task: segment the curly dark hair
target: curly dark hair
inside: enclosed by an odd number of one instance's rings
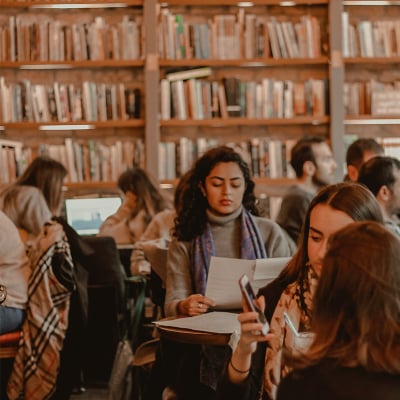
[[[209,150],[200,158],[196,162],[193,168],[186,188],[182,195],[182,206],[175,221],[174,236],[183,241],[190,241],[204,232],[207,223],[206,210],[208,206],[208,201],[201,191],[200,186],[205,186],[205,182],[207,177],[215,166],[219,163],[227,163],[232,162],[237,163],[243,174],[246,188],[243,197],[242,204],[244,208],[254,215],[260,215],[256,206],[256,198],[254,192],[255,185],[250,176],[250,171],[248,166],[239,153],[227,146],[220,146]]]

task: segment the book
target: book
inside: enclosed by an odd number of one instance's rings
[[[169,82],[173,82],[179,80],[185,80],[189,79],[205,77],[210,76],[212,72],[211,68],[207,67],[200,67],[202,68],[189,69],[181,71],[167,73],[165,77]]]

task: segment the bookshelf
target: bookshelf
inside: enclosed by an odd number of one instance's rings
[[[400,124],[399,89],[400,75],[397,67],[400,60],[400,16],[399,1],[342,1],[342,29],[344,64],[345,68],[344,91],[345,114],[344,123],[346,136],[354,135],[359,137],[366,136],[378,138],[385,146],[386,138],[398,136],[398,128]]]
[[[140,164],[167,185],[173,183],[184,168],[170,168],[162,163],[162,153],[179,165],[185,160],[187,166],[201,143],[202,148],[221,143],[230,143],[250,155],[269,137],[280,158],[289,151],[291,144],[304,134],[316,134],[330,139],[338,165],[344,164],[344,131],[353,133],[350,122],[344,117],[342,94],[345,70],[342,54],[342,12],[346,2],[323,0],[297,0],[293,2],[283,2],[279,0],[255,0],[250,3],[224,0],[159,1],[155,0],[87,1],[0,1],[0,24],[10,26],[10,17],[41,15],[56,21],[66,21],[98,26],[118,24],[128,16],[140,25],[140,52],[128,59],[104,57],[100,59],[36,60],[5,59],[0,47],[0,74],[5,86],[28,79],[33,84],[57,83],[76,84],[83,92],[82,82],[91,81],[103,84],[124,83],[127,88],[139,89],[141,94],[139,117],[128,118],[117,113],[117,118],[64,120],[57,115],[57,119],[42,121],[34,118],[12,121],[0,117],[0,135],[3,139],[21,141],[36,154],[40,148],[65,145],[67,138],[78,144],[77,152],[85,153],[90,140],[110,148],[118,142],[119,149],[124,148],[125,143],[133,143]],[[172,72],[207,68],[210,72],[207,76],[195,77],[189,85],[183,79],[184,95],[192,94],[192,109],[188,109],[186,117],[176,118],[176,101],[171,95],[171,82],[165,82]],[[268,146],[264,145],[264,149],[250,161],[253,167],[259,169],[255,175],[258,190],[276,196],[292,181],[290,176],[271,173],[261,165]],[[83,180],[69,184],[73,190],[109,187],[113,177],[100,176],[99,183],[83,174]],[[224,85],[229,81],[242,90],[239,106],[231,102]],[[279,99],[274,110],[264,102],[269,87],[274,88]],[[212,93],[212,81],[219,96],[217,110],[211,111],[207,93]],[[214,39],[207,46],[204,37],[194,42],[195,31]],[[299,92],[301,96],[296,108],[287,106]],[[224,39],[221,35],[221,29],[228,31],[233,28],[236,33]],[[270,36],[277,28],[280,36],[268,45]],[[180,35],[177,45],[171,35],[177,28]],[[168,103],[170,109],[168,114],[161,106],[162,99]],[[181,149],[192,145],[189,156]],[[203,109],[196,111],[196,101],[202,103]],[[63,53],[74,54],[69,46]],[[189,100],[183,100],[183,106],[188,108]],[[346,59],[346,73],[350,61]],[[290,42],[299,44],[294,49]],[[343,175],[338,171],[338,181]],[[310,97],[305,101],[306,91]]]
[[[48,154],[64,163],[69,171],[69,183],[90,183],[102,181],[114,181],[121,171],[136,157],[139,164],[144,166],[144,138],[145,122],[144,113],[145,51],[143,13],[143,1],[128,0],[119,2],[91,1],[87,2],[69,1],[64,2],[30,1],[0,1],[0,127],[2,139],[22,142],[31,152],[32,157],[38,154]]]
[[[161,97],[159,131],[160,143],[178,141],[183,137],[191,142],[200,139],[217,143],[229,143],[243,149],[247,147],[252,156],[254,139],[280,141],[289,150],[294,141],[304,134],[321,135],[331,140],[335,156],[341,166],[344,162],[343,127],[343,116],[339,91],[343,84],[340,33],[336,36],[328,29],[340,22],[340,4],[328,0],[284,2],[269,0],[251,2],[251,7],[240,7],[236,1],[174,1],[158,2],[158,26],[159,74]],[[292,183],[291,176],[256,172],[255,176],[259,188],[273,195],[279,194],[286,185]],[[178,90],[169,77],[176,71],[194,70],[211,69],[209,76],[185,80]],[[225,81],[236,81],[241,98],[232,104]],[[226,99],[219,101],[217,113],[209,99],[215,97],[212,85],[216,81],[219,88],[214,90],[218,94],[222,86]],[[263,94],[274,91],[276,86],[279,112],[271,105],[276,99]],[[304,92],[310,93],[310,86],[319,87],[311,95],[312,100],[304,98]],[[282,39],[272,39],[275,30],[280,31]],[[294,36],[298,47],[293,49],[289,38]],[[296,103],[293,107],[285,109],[284,104]],[[295,94],[299,94],[300,100],[293,101]],[[187,107],[183,112],[178,111],[182,105]],[[195,108],[203,102],[200,112]],[[166,171],[167,167],[161,166],[160,171]],[[258,157],[265,157],[263,150]],[[229,38],[223,37],[227,31]],[[281,87],[285,94],[279,93]],[[340,171],[337,179],[342,178]]]

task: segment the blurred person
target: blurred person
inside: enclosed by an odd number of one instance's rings
[[[359,171],[358,182],[366,186],[375,196],[380,206],[386,226],[394,232],[400,238],[400,229],[397,216],[400,212],[400,161],[395,158],[387,156],[375,156],[364,163]]]
[[[25,314],[28,298],[28,283],[31,272],[31,265],[25,251],[24,245],[14,224],[1,210],[0,213],[0,223],[1,227],[0,234],[0,285],[2,285],[2,299],[0,302],[0,334],[14,331],[20,328],[25,318]]]
[[[79,385],[78,391],[84,391],[81,373],[84,349],[84,338],[88,315],[87,279],[88,275],[85,266],[86,258],[92,253],[92,249],[87,246],[73,228],[69,226],[61,214],[63,203],[63,190],[64,181],[67,175],[67,170],[63,164],[47,156],[39,156],[32,161],[17,180],[2,193],[3,205],[3,211],[11,218],[18,228],[22,228],[30,238],[38,238],[44,226],[50,219],[60,224],[67,237],[74,265],[74,278],[76,290],[72,292],[68,317],[68,327],[61,354],[60,369],[57,380],[57,388],[53,398],[59,400],[69,398],[74,385]],[[33,198],[38,200],[36,206],[24,208],[24,204],[29,204]],[[31,224],[32,220],[38,224]],[[36,246],[30,246],[32,250]]]
[[[296,184],[290,186],[283,197],[280,209],[276,218],[276,222],[282,227],[292,240],[295,248],[296,247],[307,210],[310,203],[317,191],[326,185],[334,183],[337,165],[335,161],[331,150],[327,142],[324,138],[317,136],[306,136],[297,141],[291,151],[291,158],[290,163],[295,172],[297,180]]]
[[[109,236],[113,237],[118,245],[125,244],[132,244],[139,240],[154,216],[159,212],[163,210],[172,208],[171,202],[160,190],[157,185],[143,169],[139,168],[128,169],[119,176],[117,184],[122,193],[123,201],[118,210],[104,221],[100,227],[98,236]]]
[[[312,329],[312,309],[313,299],[322,268],[322,262],[330,236],[340,229],[355,221],[369,220],[384,223],[378,203],[370,191],[360,184],[349,182],[343,182],[326,186],[318,192],[311,202],[308,209],[300,238],[298,250],[277,278],[259,291],[260,296],[256,301],[270,323],[270,332],[266,335],[259,334],[262,326],[257,320],[257,313],[251,312],[244,303],[244,312],[240,314],[241,333],[239,342],[231,357],[217,391],[217,399],[243,400],[248,399],[275,399],[277,388],[282,377],[286,375],[290,369],[282,355],[286,353],[290,354],[296,351],[295,336],[285,323],[284,312],[288,315],[297,331],[303,335]]]
[[[283,379],[278,389],[277,400],[298,399],[300,393],[302,398],[313,400],[377,400],[396,400],[400,398],[400,244],[397,238],[380,224],[373,222],[355,222],[338,231],[330,238],[327,251],[322,264],[322,271],[313,301],[313,317],[312,326],[314,337],[310,348],[299,357],[289,361],[296,369]]]
[[[156,245],[156,241],[160,246],[167,248],[172,236],[171,232],[174,225],[175,218],[180,211],[182,203],[182,195],[188,184],[191,172],[189,169],[180,179],[175,189],[174,198],[174,209],[166,209],[161,211],[155,215],[140,238],[140,240],[135,243],[131,255],[131,262],[130,269],[132,275],[139,274],[149,274],[151,270],[151,266],[145,255],[143,248],[143,243],[151,241]],[[164,276],[166,272],[158,271],[158,276]]]
[[[364,163],[373,157],[380,155],[384,155],[384,149],[375,139],[371,138],[359,138],[350,144],[347,150],[346,155],[347,174],[343,180],[350,180],[356,182],[358,179],[359,172],[362,165]]]

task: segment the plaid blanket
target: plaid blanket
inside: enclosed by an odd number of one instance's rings
[[[10,400],[22,399],[37,400],[44,400],[49,398],[54,391],[60,360],[60,355],[68,323],[68,315],[70,294],[74,287],[73,274],[73,267],[69,245],[61,226],[58,224],[46,225],[37,243],[36,260],[28,286],[28,299],[27,316],[22,327],[22,335],[10,378],[8,384],[8,395]]]

